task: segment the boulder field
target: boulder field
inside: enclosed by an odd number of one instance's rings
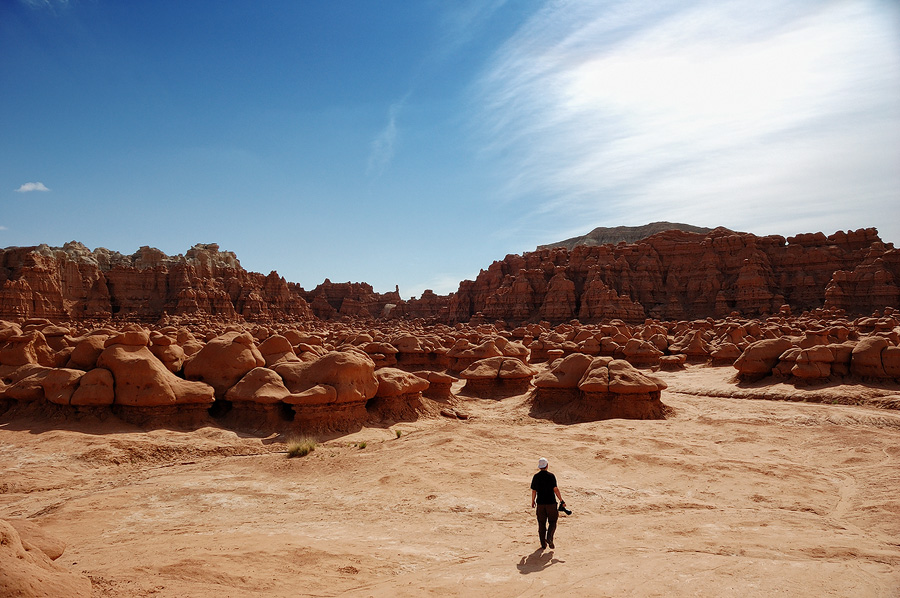
[[[677,321],[647,320],[639,326],[615,319],[602,324],[583,324],[575,320],[554,326],[545,322],[510,328],[491,324],[446,326],[409,322],[357,322],[266,325],[206,323],[154,326],[108,322],[96,326],[34,318],[15,322],[0,319],[0,411],[44,413],[48,416],[111,413],[138,424],[191,426],[214,420],[230,428],[273,431],[343,432],[378,422],[410,420],[436,414],[467,398],[498,399],[527,394],[532,416],[567,423],[614,418],[665,418],[664,385],[652,372],[705,366],[734,368],[733,385],[787,383],[802,387],[858,381],[893,388],[900,380],[900,322],[892,309],[851,320],[837,310],[821,310],[793,317],[786,305],[778,315],[762,319],[725,318]]]

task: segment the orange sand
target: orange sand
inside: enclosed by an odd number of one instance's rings
[[[711,397],[704,390],[724,387],[731,368],[692,368],[687,373],[662,374],[670,386],[662,398],[676,413],[666,421],[614,420],[564,426],[529,418],[524,395],[500,401],[463,398],[470,420],[426,419],[325,440],[306,458],[286,459],[282,437],[258,438],[220,429],[142,431],[117,422],[48,423],[0,418],[0,518],[28,518],[69,544],[59,563],[91,576],[96,597],[494,596],[584,596],[897,597],[900,585],[900,412],[867,407]],[[539,551],[528,486],[539,456],[547,456],[573,516],[561,517],[554,550]]]

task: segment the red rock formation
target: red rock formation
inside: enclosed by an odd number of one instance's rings
[[[166,315],[205,315],[228,319],[297,321],[310,319],[312,314],[298,287],[290,285],[274,271],[267,276],[244,270],[233,253],[220,251],[216,244],[196,245],[184,255],[169,257],[157,249],[143,247],[129,257],[100,247],[92,252],[78,242],[69,242],[60,249],[46,246],[0,249],[0,318],[99,319],[124,316],[153,322]]]
[[[779,313],[784,305],[796,313],[824,307],[863,315],[900,303],[900,252],[879,239],[875,228],[825,235],[821,233],[796,235],[787,239],[779,236],[760,237],[719,228],[705,234],[674,231],[663,232],[631,244],[544,249],[519,255],[510,255],[481,272],[475,281],[462,281],[457,293],[450,297],[450,321],[470,321],[480,313],[485,319],[517,323],[545,319],[555,323],[577,317],[587,323],[613,318],[637,322],[648,317],[671,320],[720,317],[736,312],[748,317]]]

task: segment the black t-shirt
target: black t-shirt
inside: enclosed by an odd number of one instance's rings
[[[531,489],[537,491],[536,504],[557,504],[553,490],[557,485],[557,483],[555,475],[545,470],[541,470],[532,477]]]

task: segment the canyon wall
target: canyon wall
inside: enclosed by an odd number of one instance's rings
[[[74,240],[61,248],[45,246],[0,249],[0,319],[98,320],[121,317],[152,322],[168,316],[195,316],[256,322],[355,319],[421,319],[444,323],[502,320],[511,324],[544,321],[556,323],[577,319],[588,324],[616,318],[637,323],[647,318],[678,320],[725,316],[736,312],[747,317],[778,313],[784,304],[796,313],[824,307],[862,316],[900,304],[900,251],[881,241],[875,228],[845,232],[800,234],[794,237],[760,236],[720,228],[704,233],[670,230],[630,243],[543,249],[497,260],[473,280],[462,281],[457,292],[445,297],[426,290],[421,297],[403,301],[398,290],[379,294],[367,283],[333,283],[327,279],[309,292],[272,272],[267,275],[245,271],[233,252],[220,251],[216,244],[197,244],[183,255],[169,256],[157,249],[143,247],[131,256],[101,248],[92,251]]]
[[[867,314],[900,303],[900,251],[881,241],[875,228],[847,232],[802,234],[794,237],[760,236],[718,228],[704,234],[673,230],[656,234],[637,242],[595,246],[580,245],[573,249],[549,248],[504,258],[480,273],[474,281],[464,281],[450,300],[450,321],[469,321],[472,317],[516,323],[542,320],[558,322],[574,319],[589,323],[614,318],[635,322],[648,318],[676,320],[726,316],[734,311],[749,317],[777,313],[783,304],[798,312],[823,307],[843,310],[852,314]]]
[[[197,244],[184,255],[168,256],[156,248],[143,247],[129,256],[101,248],[91,251],[81,244],[73,241],[58,249],[45,246],[0,249],[0,319],[47,318],[57,320],[101,320],[116,316],[154,322],[165,315],[205,315],[226,320],[242,318],[255,321],[311,319],[312,311],[297,289],[273,272],[267,276],[244,270],[233,252],[221,252],[216,244]]]

